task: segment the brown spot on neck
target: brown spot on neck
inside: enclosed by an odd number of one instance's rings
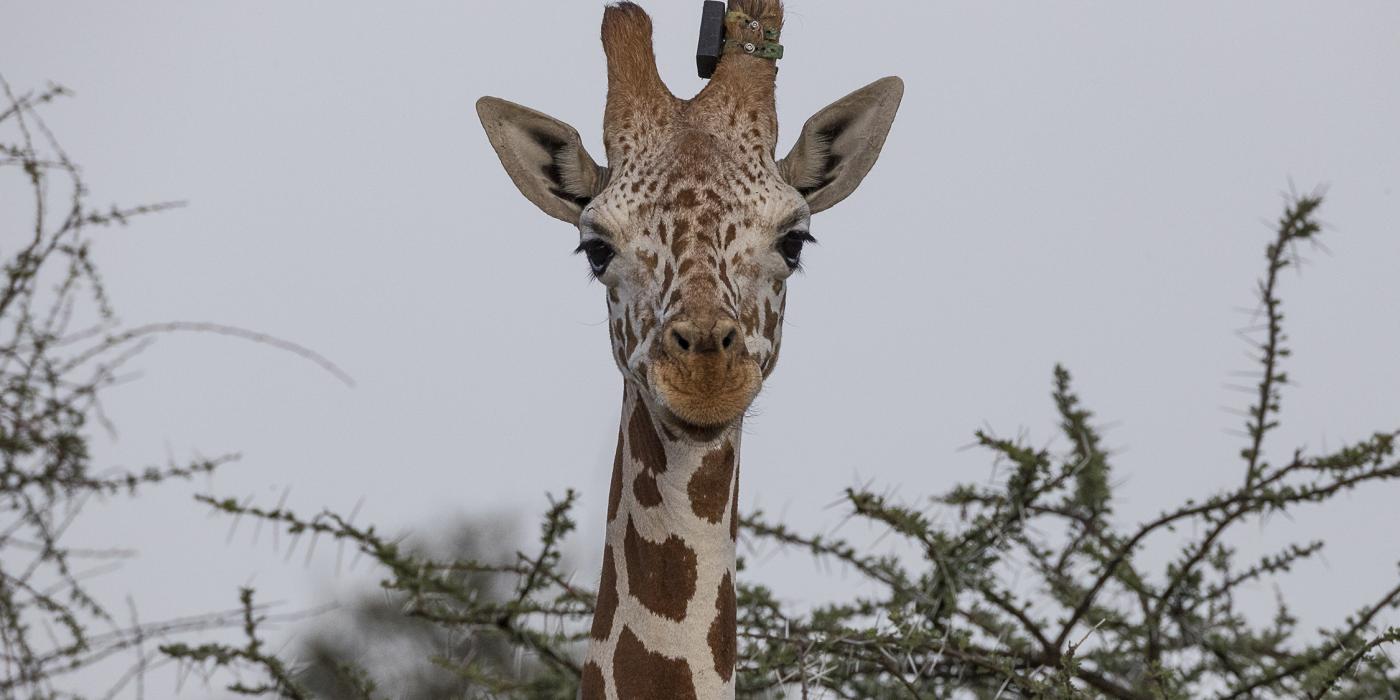
[[[601,668],[595,663],[591,661],[584,664],[580,687],[580,700],[606,700],[606,683]]]
[[[597,640],[605,640],[610,636],[614,618],[619,602],[615,561],[612,546],[605,546],[605,551],[597,601],[590,635]]]
[[[642,467],[634,483],[634,493],[639,503],[644,507],[654,507],[661,504],[661,494],[656,482],[657,476],[667,470],[667,457],[664,446],[644,402],[637,400],[633,408],[628,431],[631,457]]]
[[[616,519],[620,503],[623,486],[623,435],[621,427],[619,427],[617,444],[608,501],[608,507],[607,522],[611,522]]]
[[[735,460],[735,452],[731,443],[726,441],[720,448],[706,455],[688,483],[687,489],[693,512],[699,517],[716,524],[722,521],[725,509],[728,504]]]
[[[737,652],[736,601],[734,587],[729,573],[726,572],[718,588],[716,599],[716,616],[711,626],[707,639],[712,654],[715,670],[726,683],[733,675]]]
[[[688,603],[695,593],[697,581],[697,553],[673,534],[660,544],[649,542],[638,533],[633,522],[629,517],[623,547],[623,557],[626,564],[629,593],[649,610],[658,615],[678,622],[684,620]]]
[[[648,650],[630,628],[623,627],[613,658],[613,674],[619,700],[698,700],[689,665],[685,660],[673,658]]]
[[[656,475],[652,472],[645,470],[638,474],[633,484],[633,490],[636,501],[644,508],[653,508],[662,504],[663,498],[658,484]]]

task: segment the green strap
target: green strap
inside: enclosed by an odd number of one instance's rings
[[[725,49],[727,53],[741,53],[771,60],[777,60],[784,57],[784,47],[780,44],[772,42],[755,43],[751,42],[743,42],[732,40],[726,40]]]
[[[739,53],[775,61],[784,57],[784,46],[778,42],[780,35],[779,29],[762,27],[758,21],[741,11],[733,10],[726,14],[727,23],[736,23],[743,26],[751,31],[757,31],[761,30],[764,41],[747,41],[735,39],[726,39],[724,45],[724,53]]]

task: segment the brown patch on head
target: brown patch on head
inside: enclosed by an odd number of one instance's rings
[[[583,669],[580,688],[579,700],[606,700],[606,683],[601,668],[595,663],[591,661],[585,664]]]
[[[695,552],[674,534],[661,544],[650,543],[638,533],[633,523],[629,518],[624,541],[624,559],[626,563],[629,592],[651,612],[674,621],[682,621],[685,617],[687,604],[695,592],[697,577],[697,557]]]
[[[624,627],[614,654],[613,673],[619,700],[696,700],[697,696],[689,666],[685,660],[668,657],[648,650],[630,628]]]
[[[617,585],[617,576],[612,548],[609,544],[605,549],[600,585],[591,630],[591,636],[597,640],[605,640],[610,636],[614,617],[618,606],[619,599]]]
[[[735,453],[731,443],[725,442],[722,447],[707,454],[689,482],[687,488],[693,512],[699,517],[716,524],[721,523],[729,498],[729,489],[733,475]]]
[[[667,261],[664,266],[664,277],[661,289],[660,296],[664,298],[669,293],[675,274],[675,270],[670,261]]]
[[[771,301],[765,300],[765,317],[763,332],[764,337],[770,341],[774,341],[779,319],[779,315],[777,311],[773,309]]]
[[[689,219],[678,219],[675,225],[675,231],[670,248],[673,258],[679,260],[684,254],[688,248],[690,243],[688,233],[691,225]]]
[[[746,330],[751,332],[757,330],[759,322],[759,308],[756,301],[749,301],[745,306],[740,316],[740,323]]]
[[[712,654],[715,670],[725,682],[729,681],[733,674],[737,654],[736,603],[734,587],[729,573],[726,572],[719,586],[716,599],[716,616],[710,628],[707,640]]]
[[[776,340],[769,356],[765,361],[763,369],[763,377],[766,381],[776,367],[781,348],[781,342]]]
[[[624,329],[624,353],[627,357],[631,357],[635,352],[640,340],[634,331],[632,322],[632,318],[630,315],[625,318]]]
[[[656,481],[658,475],[667,471],[667,458],[664,446],[645,405],[638,401],[634,407],[629,424],[629,440],[631,457],[641,465],[641,471],[634,482],[634,493],[639,503],[645,507],[654,507],[661,504],[662,498]]]

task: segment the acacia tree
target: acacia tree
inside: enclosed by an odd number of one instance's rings
[[[1272,578],[1322,551],[1323,541],[1297,544],[1253,562],[1240,562],[1230,540],[1240,526],[1309,505],[1325,505],[1344,491],[1400,480],[1395,426],[1329,453],[1274,447],[1289,355],[1280,290],[1284,272],[1300,262],[1300,249],[1323,234],[1316,217],[1323,198],[1317,194],[1290,198],[1267,247],[1256,293],[1261,324],[1251,341],[1257,364],[1235,488],[1207,494],[1132,525],[1114,513],[1110,456],[1066,369],[1055,367],[1051,394],[1064,447],[1054,451],[984,431],[974,437],[1006,476],[997,486],[962,485],[932,499],[932,509],[954,509],[960,518],[938,519],[923,505],[902,503],[871,489],[848,489],[844,498],[851,515],[886,528],[919,555],[916,565],[904,557],[871,555],[843,540],[803,534],[755,512],[742,519],[746,537],[804,551],[817,559],[838,562],[873,583],[873,593],[800,612],[764,586],[739,585],[739,694],[756,698],[796,692],[802,697],[1295,698],[1400,698],[1400,675],[1381,647],[1400,640],[1400,629],[1378,627],[1383,613],[1400,605],[1400,579],[1378,583],[1374,598],[1336,626],[1314,632],[1302,631],[1283,600],[1269,624],[1253,624],[1239,609],[1244,584]],[[437,557],[399,547],[372,527],[356,527],[330,511],[306,519],[284,509],[265,509],[211,496],[198,497],[219,512],[271,521],[296,534],[314,533],[351,543],[381,567],[384,588],[396,595],[403,616],[458,640],[495,640],[532,659],[528,667],[510,668],[456,654],[446,645],[422,661],[455,671],[466,682],[450,697],[571,697],[578,683],[578,659],[595,599],[561,564],[560,545],[571,529],[572,490],[545,513],[538,547],[502,562]],[[284,666],[260,692],[299,698],[316,697],[293,666]],[[240,649],[167,647],[170,656],[218,665],[251,658]],[[355,697],[442,697],[375,688],[373,669],[353,671]],[[1160,570],[1142,562],[1144,544],[1171,541],[1179,552]],[[499,577],[515,590],[511,597],[481,595],[481,576]],[[1002,583],[1013,568],[1025,579],[1028,561],[1031,593],[1018,595]]]
[[[243,608],[151,623],[141,622],[132,603],[118,609],[89,593],[88,580],[134,554],[122,548],[90,549],[68,545],[67,531],[93,499],[134,497],[147,487],[209,473],[230,461],[232,456],[164,464],[132,472],[98,467],[92,454],[93,431],[113,428],[102,408],[102,393],[120,379],[118,371],[159,336],[178,331],[214,332],[278,346],[339,371],[315,353],[277,339],[236,328],[205,323],[167,323],[124,327],[111,305],[93,256],[94,230],[123,226],[138,218],[182,206],[179,202],[98,208],[92,205],[86,181],[43,118],[43,109],[72,92],[59,85],[18,93],[0,76],[0,223],[3,278],[0,282],[0,698],[75,698],[70,675],[93,664],[126,657],[125,671],[113,679],[109,697],[132,685],[138,692],[148,669],[170,662],[150,647],[181,634],[243,623]]]

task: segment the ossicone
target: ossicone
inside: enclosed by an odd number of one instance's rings
[[[609,88],[608,93],[609,112],[615,109],[635,109],[655,101],[673,99],[660,77],[657,69],[653,46],[653,29],[651,19],[641,7],[631,2],[622,2],[606,7],[602,27],[602,40],[607,60]]]

